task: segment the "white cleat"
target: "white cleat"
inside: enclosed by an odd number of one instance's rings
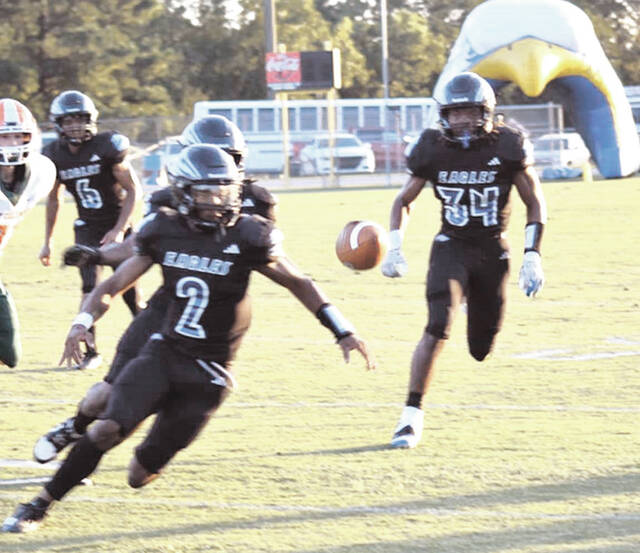
[[[393,437],[390,443],[392,448],[399,448],[406,449],[416,447],[421,438],[423,427],[423,410],[413,407],[405,406],[402,412],[399,423],[396,427]]]
[[[90,370],[98,368],[102,363],[103,360],[101,355],[96,352],[87,352],[79,363],[73,366],[74,369],[79,370]]]
[[[46,463],[55,459],[60,451],[69,445],[75,442],[83,436],[75,432],[74,425],[75,416],[54,427],[37,441],[34,447],[33,452],[34,459],[40,463]]]

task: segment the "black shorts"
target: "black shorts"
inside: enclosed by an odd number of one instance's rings
[[[115,380],[104,418],[116,421],[120,425],[122,434],[126,436],[151,414],[157,413],[157,417],[145,440],[136,450],[136,454],[143,467],[151,473],[158,472],[177,452],[190,444],[228,395],[229,388],[213,381],[211,373],[202,369],[197,360],[178,352],[164,341],[151,339],[145,346],[139,356],[127,364]]]
[[[506,241],[498,239],[487,240],[480,242],[470,242],[451,238],[439,233],[434,240],[430,257],[426,294],[429,310],[428,324],[425,331],[436,337],[444,339],[448,338],[451,326],[462,301],[466,296],[467,306],[467,334],[470,351],[475,358],[484,357],[491,349],[495,335],[499,332],[503,319],[509,270],[509,249]]]
[[[96,223],[94,222],[88,223],[80,219],[76,219],[74,226],[75,243],[87,246],[98,248],[102,239],[107,232],[113,228],[115,222]],[[102,270],[101,266],[92,264],[79,267],[82,283],[82,294],[90,293],[95,287]],[[125,232],[124,237],[131,235],[132,229],[128,228]]]

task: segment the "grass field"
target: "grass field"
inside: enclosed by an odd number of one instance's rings
[[[178,455],[160,479],[140,491],[126,487],[126,466],[143,430],[106,456],[93,478],[94,486],[77,488],[51,512],[37,534],[0,535],[0,552],[285,553],[636,553],[640,545],[640,178],[589,183],[557,182],[544,184],[550,215],[543,246],[543,263],[548,281],[541,295],[531,302],[517,288],[524,224],[523,208],[515,204],[510,233],[514,254],[506,322],[492,357],[480,365],[467,354],[463,313],[459,316],[427,398],[424,439],[416,450],[397,451],[386,448],[405,397],[409,359],[425,321],[424,282],[429,245],[438,225],[438,208],[429,190],[417,201],[405,242],[410,271],[405,279],[385,280],[378,270],[354,274],[339,264],[332,250],[335,238],[346,220],[368,218],[386,224],[395,189],[281,194],[279,217],[289,255],[319,283],[370,343],[378,359],[379,370],[368,374],[360,358],[345,366],[329,332],[283,290],[257,274],[253,281],[254,323],[239,356],[239,388],[192,446]],[[19,305],[25,358],[16,369],[0,368],[0,519],[10,515],[18,502],[30,499],[53,469],[15,463],[30,460],[32,444],[48,427],[72,414],[84,391],[106,371],[75,372],[55,366],[80,294],[76,271],[41,267],[36,259],[43,233],[43,208],[38,206],[17,231],[3,256],[1,276]],[[98,326],[100,347],[108,359],[130,317],[120,301]],[[72,205],[66,204],[56,237],[59,250],[71,242]],[[149,293],[159,282],[156,268],[143,281]]]

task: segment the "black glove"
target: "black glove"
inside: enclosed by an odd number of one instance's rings
[[[63,253],[63,264],[69,266],[77,266],[79,267],[87,265],[101,265],[101,252],[96,248],[78,244],[66,248]]]

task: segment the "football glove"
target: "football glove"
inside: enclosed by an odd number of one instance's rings
[[[533,251],[529,251],[524,254],[522,266],[519,275],[519,288],[525,293],[527,297],[533,297],[543,288],[544,282],[544,274],[542,269],[540,253]]]
[[[97,248],[87,246],[79,244],[76,244],[65,249],[63,253],[63,264],[69,266],[77,266],[79,267],[87,265],[99,265],[101,262],[101,254]]]
[[[384,276],[391,278],[403,277],[408,271],[408,265],[399,247],[396,249],[390,249],[387,253],[381,267],[381,270]]]

